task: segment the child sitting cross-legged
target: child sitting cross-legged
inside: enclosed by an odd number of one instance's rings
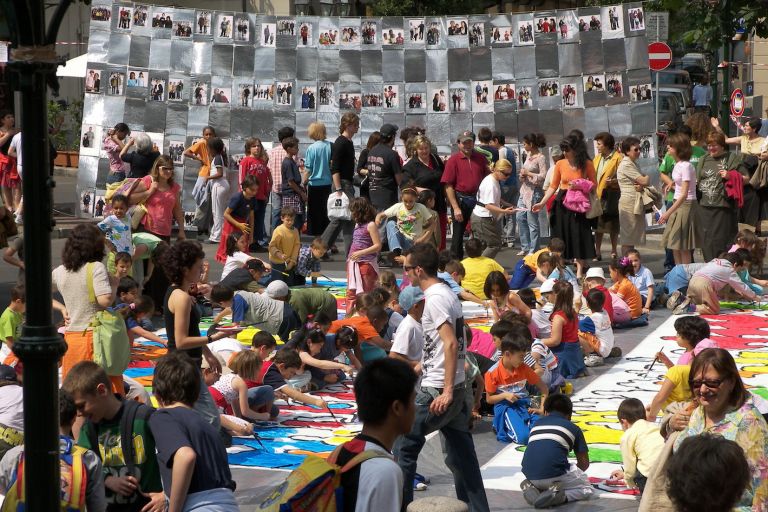
[[[522,471],[526,479],[520,485],[527,503],[537,508],[545,508],[573,501],[589,499],[594,491],[585,472],[590,464],[587,444],[580,428],[571,422],[573,407],[571,400],[563,394],[552,394],[544,402],[544,416],[540,418],[532,429],[522,463]],[[568,456],[572,450],[577,458],[575,466],[570,463]]]
[[[699,316],[684,316],[677,319],[674,324],[676,332],[676,339],[678,346],[684,349],[684,353],[680,355],[676,365],[690,365],[694,356],[698,355],[701,351],[707,348],[718,348],[717,343],[709,338],[710,334],[710,327],[708,321]],[[672,368],[675,364],[661,351],[656,354],[656,358],[660,361],[668,368]]]
[[[653,305],[656,293],[656,289],[654,277],[650,269],[642,264],[640,252],[636,249],[631,249],[626,253],[626,257],[631,261],[633,267],[634,275],[629,276],[629,280],[634,284],[641,296],[643,307],[642,312],[648,314]]]
[[[622,457],[623,469],[614,471],[611,475],[612,479],[624,479],[628,487],[636,487],[643,493],[649,475],[664,447],[664,439],[660,434],[657,423],[646,421],[646,411],[641,401],[635,398],[623,399],[618,409],[617,416],[624,432],[620,442]]]
[[[613,259],[609,264],[610,277],[614,283],[611,287],[610,291],[617,294],[628,306],[630,310],[630,320],[626,322],[620,322],[617,320],[614,325],[615,328],[626,328],[644,326],[648,324],[648,314],[643,311],[643,304],[641,296],[634,284],[630,281],[628,277],[634,275],[634,269],[631,260],[627,256]]]
[[[502,266],[495,260],[488,257],[482,256],[485,244],[479,239],[473,238],[465,241],[465,251],[467,255],[461,262],[465,270],[465,276],[462,282],[462,286],[476,296],[483,298],[487,298],[484,291],[484,286],[488,275],[493,271],[500,271],[508,280],[508,275]]]
[[[389,248],[393,256],[398,263],[402,263],[402,253],[417,243],[429,241],[432,237],[433,227],[432,215],[426,206],[418,202],[418,192],[413,181],[405,182],[400,186],[401,202],[395,204],[377,215],[375,221],[380,228],[386,221],[386,234]]]
[[[235,512],[239,510],[233,491],[235,487],[229,466],[226,450],[218,431],[192,408],[200,393],[200,371],[186,354],[176,350],[158,360],[154,373],[153,390],[161,408],[149,418],[149,425],[155,438],[161,479],[168,502],[168,511],[209,510],[219,512]]]
[[[605,357],[617,357],[621,355],[621,351],[618,347],[614,347],[614,336],[609,316],[603,309],[605,295],[601,290],[594,288],[588,291],[586,300],[591,313],[579,321],[579,330],[578,334],[580,343],[585,354],[585,366],[592,367],[602,365]]]
[[[505,311],[513,311],[522,315],[529,319],[531,316],[531,311],[529,307],[525,305],[516,292],[510,290],[506,277],[502,272],[496,271],[491,271],[487,277],[484,286],[484,293],[490,300],[490,304],[494,320],[498,320]]]
[[[550,319],[552,323],[550,338],[541,340],[557,357],[561,375],[567,379],[575,378],[586,375],[586,370],[582,351],[580,346],[578,334],[578,316],[573,305],[573,289],[570,283],[566,281],[558,281],[554,284],[552,292],[555,296],[554,307]]]
[[[548,394],[548,389],[539,376],[523,361],[531,340],[528,327],[520,323],[514,323],[510,331],[501,342],[502,356],[496,368],[487,372],[485,376],[485,386],[487,403],[494,406],[494,427],[498,441],[527,444],[531,426],[542,412],[542,408],[532,408],[527,388],[527,384],[536,385],[544,400]]]

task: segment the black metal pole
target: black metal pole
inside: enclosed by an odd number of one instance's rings
[[[39,0],[16,0],[14,4],[16,21],[24,20],[25,30],[19,30],[9,65],[17,90],[21,91],[22,147],[24,166],[23,192],[25,204],[24,240],[25,246],[26,321],[20,338],[12,347],[24,365],[25,482],[26,510],[33,512],[50,512],[60,509],[61,484],[59,473],[58,410],[58,361],[66,350],[66,345],[53,324],[51,301],[51,274],[52,188],[54,184],[50,172],[47,112],[47,84],[54,81],[57,64],[54,43],[64,9],[58,9],[47,38],[43,2]]]

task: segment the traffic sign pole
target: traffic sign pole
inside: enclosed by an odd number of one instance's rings
[[[659,131],[659,112],[660,94],[659,87],[660,81],[659,72],[667,68],[672,63],[672,50],[665,42],[655,42],[648,45],[648,54],[649,68],[656,73],[656,78],[655,121],[655,131]]]

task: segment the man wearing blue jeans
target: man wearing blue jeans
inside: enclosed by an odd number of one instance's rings
[[[489,508],[472,437],[469,431],[470,409],[466,399],[464,362],[466,351],[462,307],[454,292],[437,278],[438,264],[438,253],[435,247],[426,243],[416,243],[405,258],[404,270],[414,286],[419,286],[425,294],[425,303],[422,321],[424,332],[424,348],[422,358],[422,380],[416,391],[416,409],[414,425],[409,433],[398,438],[394,451],[397,460],[404,473],[403,510],[413,501],[413,484],[419,454],[426,441],[426,435],[439,429],[444,438],[445,462],[453,474],[457,498],[469,504],[470,512],[487,512]]]

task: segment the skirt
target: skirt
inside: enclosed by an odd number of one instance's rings
[[[225,263],[227,258],[226,249],[227,239],[230,234],[241,232],[238,228],[225,219],[224,219],[221,236],[215,259],[221,263]],[[233,216],[232,216],[236,221],[247,224],[247,220]],[[250,240],[248,244],[250,245]]]
[[[620,231],[620,226],[619,219],[618,215],[601,215],[598,220],[596,231],[597,233],[613,235],[618,235]]]
[[[673,250],[691,250],[697,248],[694,224],[694,217],[697,204],[696,200],[686,200],[670,217],[664,231],[662,239],[662,247]]]
[[[620,245],[635,246],[644,245],[646,240],[646,225],[644,213],[640,215],[634,214],[631,210],[632,206],[627,207],[620,205],[619,210],[620,236]]]
[[[564,259],[590,259],[595,257],[595,245],[591,225],[592,221],[586,218],[585,214],[572,211],[563,206],[563,200],[566,192],[562,189],[556,196],[550,216],[551,238],[559,238],[565,242]]]
[[[89,329],[85,331],[76,331],[66,332],[64,336],[67,347],[67,351],[63,356],[61,362],[61,379],[64,380],[73,366],[82,361],[93,361],[94,352],[93,343],[93,331]],[[122,376],[109,376],[112,386],[112,391],[120,395],[125,395]]]
[[[697,239],[702,250],[704,261],[708,262],[717,257],[723,252],[727,251],[730,246],[734,241],[738,231],[738,213],[735,208],[721,207],[708,207],[699,205],[695,210],[694,225],[697,235]]]

